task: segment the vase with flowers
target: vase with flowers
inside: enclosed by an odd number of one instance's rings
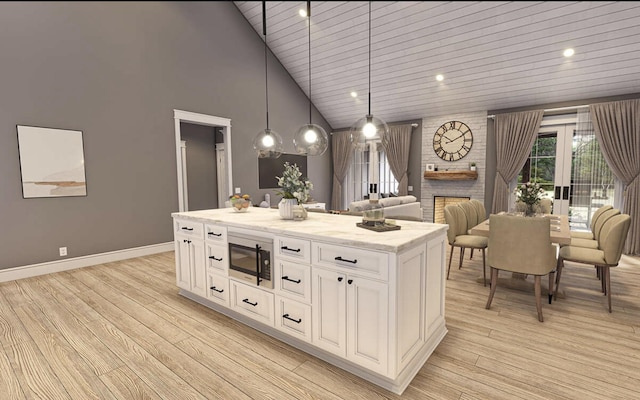
[[[524,205],[524,209],[523,211],[525,216],[533,216],[536,212],[536,208],[545,192],[538,183],[527,182],[517,185],[514,191],[516,198],[516,204],[520,203]]]
[[[310,197],[310,192],[313,188],[313,184],[307,179],[303,177],[296,163],[292,165],[288,162],[285,162],[282,177],[276,177],[280,189],[276,194],[281,195],[282,199],[279,204],[278,207],[281,218],[286,219],[294,219],[294,211],[296,207],[302,208],[301,204],[305,202]]]

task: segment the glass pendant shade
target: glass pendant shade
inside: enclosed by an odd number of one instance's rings
[[[276,132],[270,129],[265,129],[258,133],[253,142],[253,148],[257,153],[259,158],[276,158],[280,157],[284,150],[282,137]]]
[[[350,137],[352,144],[356,145],[359,143],[363,143],[370,140],[382,140],[389,132],[389,128],[386,122],[381,119],[377,118],[372,115],[366,115],[366,116],[356,121],[350,129]]]
[[[299,128],[294,135],[293,142],[297,153],[312,156],[318,156],[324,154],[328,146],[328,136],[325,130],[319,125],[309,123]]]

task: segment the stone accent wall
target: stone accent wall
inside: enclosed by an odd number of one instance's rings
[[[424,222],[434,222],[434,196],[467,197],[484,202],[485,192],[485,175],[487,123],[487,112],[463,113],[424,118],[422,124],[422,170],[426,170],[426,164],[435,164],[438,170],[468,170],[470,162],[476,162],[478,175],[478,180],[447,181],[443,180],[428,180],[423,178],[421,186],[421,204]],[[452,162],[445,161],[438,157],[433,149],[433,136],[437,129],[444,123],[453,120],[463,122],[468,125],[472,132],[474,140],[473,145],[469,153],[460,160]]]
[[[468,197],[448,197],[434,196],[434,221],[432,222],[444,224],[445,223],[444,210],[445,206],[456,204],[462,202],[470,200]]]

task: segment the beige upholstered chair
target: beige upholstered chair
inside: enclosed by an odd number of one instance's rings
[[[494,296],[498,280],[498,271],[503,270],[530,275],[534,275],[534,283],[537,313],[539,322],[543,322],[541,294],[541,276],[549,274],[549,302],[553,291],[553,274],[556,264],[556,248],[552,245],[550,235],[550,220],[546,218],[524,217],[508,215],[490,215],[489,264],[491,268],[491,291],[485,308],[489,309]]]
[[[598,218],[594,224],[593,231],[594,239],[575,238],[572,237],[570,246],[584,247],[586,248],[597,249],[598,247],[598,239],[600,235],[605,223],[611,218],[616,215],[620,215],[620,210],[612,208],[603,212]]]
[[[483,279],[485,287],[486,285],[485,248],[487,248],[488,238],[481,236],[467,234],[469,228],[465,213],[457,204],[445,206],[444,211],[445,220],[449,227],[447,234],[449,243],[451,247],[451,251],[450,256],[447,273],[447,280],[449,277],[450,269],[453,256],[453,251],[455,247],[460,247],[460,253],[459,270],[462,266],[465,248],[477,249],[481,249],[483,258]]]
[[[484,203],[480,201],[475,199],[471,199],[470,202],[476,207],[476,211],[478,216],[478,223],[484,222],[487,218],[486,207],[485,209]]]
[[[570,261],[582,264],[593,265],[598,269],[598,274],[601,279],[601,285],[602,291],[608,296],[608,311],[612,313],[611,302],[610,275],[610,268],[618,265],[627,236],[631,221],[630,215],[625,214],[619,214],[612,217],[605,222],[600,233],[598,241],[598,248],[594,249],[575,246],[572,245],[561,247],[559,254],[558,261],[555,295],[557,296],[562,270],[564,266],[564,261]]]
[[[464,211],[467,222],[467,228],[469,229],[475,226],[480,222],[476,207],[469,201],[464,201],[456,204]]]
[[[595,239],[594,231],[594,227],[597,220],[604,212],[613,208],[611,205],[604,205],[596,210],[593,215],[591,219],[589,230],[588,232],[576,231],[571,231],[571,237],[578,239],[587,239],[591,240]]]

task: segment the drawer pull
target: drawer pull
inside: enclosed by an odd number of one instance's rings
[[[222,258],[217,258],[214,256],[209,256],[209,259],[211,259],[215,261],[222,261]]]
[[[350,285],[354,282],[352,281],[354,280],[350,279],[346,282]]]
[[[259,303],[255,302],[255,303],[250,302],[248,298],[244,299],[243,298],[243,302],[255,307]]]
[[[219,293],[223,293],[224,291],[224,289],[218,289],[214,286],[213,286],[211,287],[210,288],[210,289]]]
[[[183,239],[183,242],[186,243],[191,243],[191,240]]]
[[[298,253],[302,250],[300,248],[296,249],[290,248],[286,246],[282,246],[281,249],[284,250],[290,251]]]
[[[283,276],[282,279],[285,280],[296,283],[297,284],[301,283],[301,280],[300,279],[296,280],[291,279],[287,276]]]
[[[193,231],[193,228],[184,227],[181,228],[182,230]]]
[[[339,277],[337,278],[338,282],[340,282],[345,278],[341,277]]]
[[[217,233],[212,232],[208,232],[208,235],[211,235],[219,237],[222,236],[222,233],[217,234]]]
[[[301,324],[302,319],[297,319],[297,320],[290,317],[289,318],[289,314],[284,314],[283,317],[284,318],[299,324],[300,322]]]
[[[355,264],[357,263],[357,259],[354,260],[344,259],[340,256],[338,256],[334,258],[336,259],[334,260],[339,261],[348,262],[350,263]]]

